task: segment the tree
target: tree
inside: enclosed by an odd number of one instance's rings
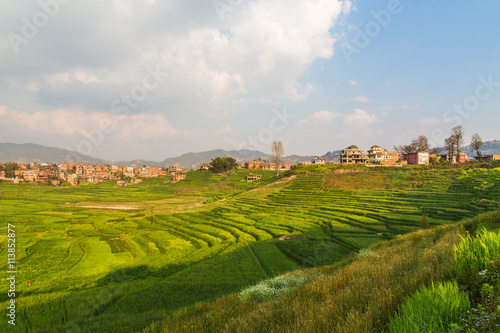
[[[428,152],[430,147],[429,146],[429,142],[427,137],[423,135],[421,135],[416,139],[412,140],[413,152]]]
[[[476,159],[478,159],[478,160],[482,158],[482,154],[480,150],[480,149],[483,144],[482,138],[476,133],[475,132],[472,136],[471,143],[470,143],[472,147],[476,152]]]
[[[461,149],[464,144],[464,130],[462,126],[458,125],[453,128],[452,127],[450,139],[451,137],[456,149],[457,157],[457,161],[460,159]]]
[[[453,161],[454,151],[454,142],[452,137],[450,137],[445,139],[445,148],[447,149],[448,153],[448,159],[451,163]]]
[[[394,146],[394,150],[401,154],[407,154],[420,152],[424,151],[428,152],[429,150],[429,144],[428,139],[425,135],[421,135],[416,139],[412,139],[411,144],[407,145]]]
[[[6,162],[4,169],[6,178],[11,178],[15,177],[15,170],[18,170],[19,168],[18,164],[14,162],[8,162],[7,164]]]
[[[281,165],[284,153],[284,149],[283,145],[281,141],[274,141],[271,148],[272,152],[272,160],[275,165],[277,178],[278,178],[279,174],[279,170]]]
[[[236,161],[234,158],[230,157],[215,157],[217,158],[211,160],[212,170],[215,173],[221,173],[229,171],[234,169],[237,165]]]

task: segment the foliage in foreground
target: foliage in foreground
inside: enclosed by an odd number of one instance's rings
[[[485,269],[488,263],[494,259],[500,256],[500,234],[493,232],[489,232],[484,229],[477,237],[473,237],[469,234],[465,237],[462,242],[455,247],[454,252],[454,257],[455,263],[454,268],[454,272],[457,279],[463,282],[468,282],[479,272]]]
[[[399,333],[404,332],[408,333],[431,332],[446,332],[450,330],[453,324],[457,323],[470,307],[469,299],[466,293],[460,290],[456,282],[444,282],[446,283],[434,285],[433,283],[430,287],[424,287],[416,293],[405,300],[398,314],[391,320],[388,331],[391,333]]]

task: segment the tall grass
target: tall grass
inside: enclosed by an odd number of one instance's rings
[[[464,292],[460,291],[456,282],[445,282],[447,283],[435,285],[433,284],[429,287],[424,287],[416,293],[406,299],[401,307],[399,312],[390,322],[388,332],[393,333],[399,333],[403,332],[408,333],[433,332],[448,332],[452,324],[458,323],[460,319],[470,307],[469,298]]]
[[[488,263],[494,259],[500,257],[500,234],[496,232],[489,232],[484,229],[475,237],[473,237],[469,234],[466,235],[461,243],[456,245],[453,252],[454,260],[454,272],[458,280],[464,282],[470,281],[477,273],[485,269]]]

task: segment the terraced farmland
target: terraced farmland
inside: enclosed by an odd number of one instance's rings
[[[384,188],[365,186],[357,190],[335,188],[336,175],[333,171],[305,172],[297,177],[271,184],[273,171],[261,171],[264,180],[254,183],[245,183],[246,171],[238,171],[229,177],[215,176],[208,172],[191,172],[185,181],[171,184],[162,179],[148,180],[136,187],[116,188],[108,184],[90,185],[77,188],[19,187],[9,184],[0,184],[0,216],[3,224],[12,223],[17,227],[18,305],[17,328],[21,331],[134,331],[139,330],[183,307],[191,306],[200,301],[208,301],[254,284],[263,279],[301,268],[332,264],[350,254],[375,243],[417,229],[423,215],[427,215],[431,226],[451,223],[486,210],[497,204],[498,169],[441,173],[440,191],[424,186],[403,190],[405,182],[418,180],[420,170],[408,168],[413,175],[409,181],[402,170],[385,170]],[[370,182],[370,171],[360,173],[357,183]],[[0,306],[7,305],[7,296],[0,295]],[[430,177],[429,170],[421,169],[421,178]],[[6,257],[6,243],[2,240],[0,251]],[[495,185],[484,184],[486,178]]]

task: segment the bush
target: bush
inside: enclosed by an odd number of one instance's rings
[[[430,225],[429,224],[428,216],[425,213],[421,218],[419,222],[419,227],[422,229],[428,229]]]
[[[399,314],[392,318],[389,324],[389,332],[399,333],[404,332],[410,333],[415,332],[445,332],[449,331],[452,325],[457,323],[470,307],[470,303],[468,297],[465,293],[460,291],[456,282],[448,282],[436,285],[432,284],[429,288],[425,287],[413,295],[406,299],[400,309]]]

